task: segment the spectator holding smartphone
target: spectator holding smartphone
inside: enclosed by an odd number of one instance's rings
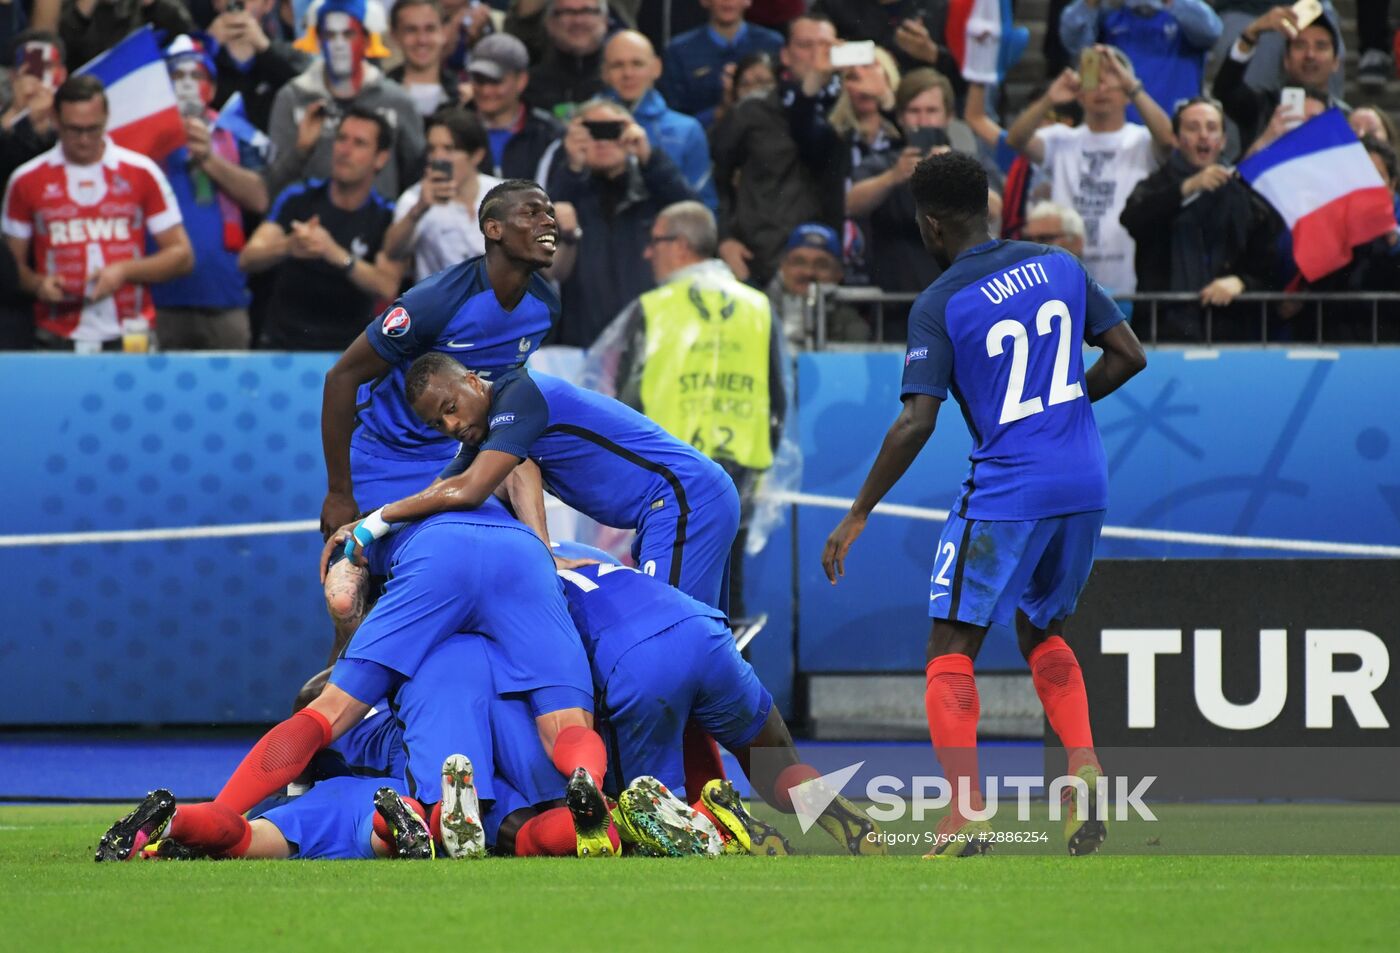
[[[912,71],[900,83],[894,97],[894,109],[903,139],[896,148],[869,156],[854,172],[852,186],[846,197],[846,214],[864,222],[869,242],[868,258],[871,283],[885,291],[921,291],[941,273],[937,264],[926,251],[920,237],[913,196],[908,183],[916,164],[932,152],[952,150],[949,132],[953,91],[948,79],[930,68]],[[976,152],[975,143],[971,142],[963,151]],[[968,141],[972,135],[964,128]]]
[[[1222,32],[1221,20],[1205,0],[1130,0],[1112,7],[1104,0],[1075,0],[1063,13],[1058,31],[1069,56],[1077,58],[1083,50],[1100,41],[1118,48],[1130,59],[1148,94],[1168,110],[1176,104],[1199,96],[1203,90],[1205,58]],[[1128,121],[1141,123],[1141,117],[1133,106],[1129,106]]]
[[[567,204],[577,218],[578,229],[568,235],[561,226],[559,240],[562,245],[576,244],[577,257],[569,274],[563,274],[556,263],[555,276],[562,282],[561,297],[564,312],[553,342],[587,348],[626,304],[655,285],[643,262],[657,214],[669,204],[696,198],[680,172],[662,150],[653,147],[644,130],[620,103],[598,98],[581,107],[564,138],[568,164],[552,177],[548,191],[558,207]]]
[[[1212,87],[1213,96],[1222,102],[1227,116],[1239,129],[1241,154],[1248,152],[1253,144],[1270,126],[1281,102],[1282,89],[1256,85],[1247,79],[1247,70],[1256,58],[1269,55],[1262,49],[1265,36],[1279,35],[1283,38],[1282,67],[1284,87],[1298,87],[1315,91],[1328,103],[1346,108],[1344,103],[1327,94],[1329,81],[1339,66],[1340,32],[1326,13],[1304,27],[1299,28],[1297,15],[1290,6],[1277,6],[1248,24],[1239,35],[1219,69]]]
[[[427,120],[427,170],[422,180],[409,187],[399,198],[394,211],[394,223],[385,235],[384,245],[387,255],[400,261],[413,257],[413,279],[420,280],[449,266],[484,253],[485,247],[477,216],[480,199],[502,180],[477,170],[487,150],[486,132],[477,116],[461,107],[444,107]]]
[[[1065,69],[1044,95],[1026,108],[1008,130],[1007,143],[1034,164],[1043,166],[1051,182],[1051,201],[1077,210],[1085,221],[1084,266],[1091,276],[1109,291],[1128,295],[1136,289],[1133,239],[1118,221],[1131,190],[1158,166],[1158,159],[1176,146],[1171,120],[1145,91],[1123,53],[1102,44],[1081,54],[1082,73]],[[1077,98],[1083,110],[1084,123],[1076,128],[1042,125],[1049,109]],[[1127,122],[1126,112],[1129,102],[1136,106],[1146,125]]]
[[[69,75],[63,61],[63,42],[57,35],[49,32],[31,30],[17,35],[12,50],[11,61],[14,67],[10,77],[14,95],[9,107],[0,115],[0,182],[8,181],[15,169],[53,146],[57,139],[53,107],[54,93]]]
[[[307,67],[311,58],[286,42],[270,38],[264,27],[276,4],[276,0],[214,0],[213,5],[219,13],[208,26],[208,33],[216,42],[215,65],[218,77],[212,104],[217,111],[237,92],[241,95],[248,120],[261,131],[268,132],[274,98],[279,90]]]

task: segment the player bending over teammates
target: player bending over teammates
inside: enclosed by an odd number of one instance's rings
[[[637,531],[632,554],[643,570],[722,612],[727,609],[730,552],[739,522],[739,498],[731,478],[716,463],[620,402],[543,374],[519,371],[491,381],[471,372],[446,355],[433,351],[418,358],[408,372],[404,391],[416,415],[432,429],[461,443],[459,452],[439,481],[420,492],[382,507],[353,529],[360,543],[389,534],[394,524],[418,520],[439,512],[470,509],[489,499],[501,481],[527,459],[537,464],[544,482],[560,500],[601,524]]]
[[[251,750],[212,803],[184,806],[173,819],[181,841],[204,843],[203,825],[216,830],[298,777],[317,753],[359,722],[378,700],[400,697],[431,653],[459,633],[483,633],[489,639],[496,690],[527,698],[540,743],[569,783],[569,798],[587,804],[592,817],[579,828],[580,852],[614,855],[616,848],[597,781],[606,775],[606,750],[592,726],[592,681],[583,647],[568,615],[551,555],[535,535],[492,498],[472,512],[443,514],[414,525],[376,549],[377,566],[390,576],[386,589],[335,664],[327,687],[306,707],[268,732]],[[427,701],[403,722],[408,750],[433,750],[414,733],[428,733],[436,722],[434,705]],[[110,848],[113,859],[127,859],[136,849],[121,830]],[[440,759],[418,777],[433,776]]]
[[[1092,794],[1100,769],[1094,750],[1080,664],[1061,635],[1088,577],[1108,501],[1105,456],[1090,404],[1114,391],[1147,365],[1143,349],[1114,303],[1069,254],[1037,244],[991,240],[987,230],[987,178],[977,160],[953,153],[927,157],[917,165],[911,182],[923,244],[945,270],[913,305],[901,395],[903,409],[888,432],[857,498],[824,545],[823,568],[833,585],[844,572],[847,555],[872,510],[908,468],[933,432],[941,404],[952,390],[974,439],[970,469],[938,544],[932,575],[925,705],[933,744],[955,794],[931,857],[985,852],[988,823],[968,816],[983,809],[975,745],[979,707],[972,666],[990,624],[1015,622],[1019,645],[1051,725],[1068,751],[1069,771],[1087,781],[1091,797],[1084,817],[1071,808],[1066,830],[1070,854],[1092,853],[1107,835]],[[1103,349],[1103,356],[1085,373],[1081,341]]]
[[[647,777],[646,791],[680,790],[683,782],[694,811],[712,822],[724,838],[726,853],[781,854],[792,850],[780,833],[747,812],[730,782],[720,777],[701,782],[689,775],[682,752],[686,721],[694,722],[733,753],[763,799],[783,813],[793,813],[792,790],[819,777],[814,768],[800,762],[784,720],[750,664],[739,654],[724,614],[643,573],[617,564],[606,553],[574,543],[561,543],[556,552],[575,558],[592,557],[600,562],[560,571],[571,615],[588,652],[600,706],[606,706],[606,733],[613,745],[610,778]],[[838,794],[816,821],[851,854],[883,853],[875,823]],[[624,838],[672,854],[668,829],[656,830],[645,808],[623,791],[620,824]]]
[[[486,246],[485,254],[450,267],[419,282],[354,340],[326,376],[322,412],[322,436],[329,487],[320,517],[324,536],[361,515],[428,486],[456,452],[457,444],[428,430],[412,412],[403,392],[404,375],[414,359],[427,352],[439,353],[491,380],[523,364],[557,320],[560,302],[547,281],[537,273],[553,264],[558,234],[552,202],[535,182],[512,178],[493,187],[482,200],[479,219]],[[365,613],[369,581],[362,567],[337,562],[325,578],[326,603],[337,628],[336,655]],[[523,492],[516,511],[533,526],[536,518],[520,510],[529,504]]]

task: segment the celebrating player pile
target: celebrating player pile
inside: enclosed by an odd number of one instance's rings
[[[333,667],[304,689],[304,706],[257,742],[213,802],[178,805],[169,791],[155,791],[102,837],[98,861],[151,857],[433,857],[438,842],[452,858],[486,854],[617,856],[624,843],[647,855],[790,852],[780,833],[749,815],[711,751],[717,739],[749,770],[752,747],[775,749],[777,767],[752,781],[778,810],[793,812],[790,789],[818,776],[799,760],[773,699],[735,647],[723,615],[739,501],[732,483],[717,465],[620,403],[518,368],[546,332],[558,307],[535,272],[550,264],[558,231],[549,199],[535,184],[512,179],[488,192],[480,214],[487,254],[434,275],[404,296],[355,342],[328,376],[323,421],[330,487],[322,517],[328,523],[369,503],[375,512],[330,534],[321,569],[338,638]],[[555,560],[544,528],[540,475],[562,499],[603,522],[637,529],[636,555],[646,573],[605,564],[603,552]],[[844,798],[835,797],[817,822],[851,853],[879,852],[876,826]],[[607,701],[614,751],[610,785],[607,747],[594,727],[595,691]],[[248,812],[293,782],[329,778],[294,801]],[[388,578],[380,598],[364,612],[370,572]],[[684,743],[689,722],[707,745],[694,752]],[[452,453],[458,456],[440,480],[427,486]],[[683,784],[689,804],[671,794]]]
[[[1049,722],[1068,751],[1070,773],[1086,780],[1091,793],[1087,812],[1079,813],[1071,801],[1066,834],[1071,855],[1095,852],[1107,834],[1093,794],[1100,771],[1091,736],[1086,694],[1078,661],[1060,635],[1088,578],[1107,503],[1107,465],[1090,404],[1118,388],[1147,365],[1141,345],[1110,298],[1068,253],[1037,244],[991,240],[987,230],[987,177],[976,160],[956,152],[921,160],[911,180],[923,244],[945,270],[913,307],[902,387],[903,409],[891,427],[856,499],[825,545],[822,566],[833,585],[844,574],[847,555],[873,509],[909,467],[935,428],[939,407],[952,390],[974,439],[970,470],[937,546],[931,581],[925,705],[933,745],[955,794],[930,857],[968,856],[988,850],[976,750],[979,704],[972,664],[991,623],[1014,624]],[[1085,373],[1080,341],[1102,348],[1104,356]]]

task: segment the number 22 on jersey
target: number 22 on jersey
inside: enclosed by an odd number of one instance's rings
[[[1031,343],[1027,327],[1017,320],[1008,317],[993,324],[987,333],[985,342],[988,357],[998,357],[1004,354],[1006,339],[1011,338],[1011,367],[999,422],[1006,424],[1043,412],[1045,406],[1039,394],[1023,400]],[[1074,400],[1084,396],[1080,383],[1070,380],[1072,319],[1065,301],[1054,298],[1041,305],[1035,317],[1037,341],[1057,329],[1055,357],[1047,405],[1052,406]]]

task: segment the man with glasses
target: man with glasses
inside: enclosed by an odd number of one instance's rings
[[[1042,201],[1034,205],[1029,211],[1022,234],[1023,240],[1040,244],[1062,248],[1081,259],[1084,251],[1085,226],[1082,216],[1074,209],[1048,201]]]
[[[602,47],[608,31],[608,12],[606,0],[551,0],[545,11],[545,27],[549,42],[542,59],[530,72],[530,90],[528,98],[533,105],[552,112],[560,119],[569,119],[575,105],[602,93]]]
[[[59,144],[17,169],[5,192],[2,229],[19,269],[20,289],[36,298],[36,343],[43,348],[88,352],[122,349],[124,329],[136,340],[156,319],[147,285],[179,277],[193,270],[194,256],[177,203],[160,168],[147,157],[115,145],[106,136],[108,104],[102,82],[89,75],[67,78],[53,97]],[[146,254],[148,232],[156,247],[154,253]]]
[[[528,53],[524,44],[511,34],[497,33],[485,37],[473,47],[468,69],[472,90],[472,103],[487,132],[488,150],[480,166],[481,171],[502,179],[517,178],[546,182],[551,161],[558,151],[563,129],[547,112],[524,105],[522,96],[530,82]]]

